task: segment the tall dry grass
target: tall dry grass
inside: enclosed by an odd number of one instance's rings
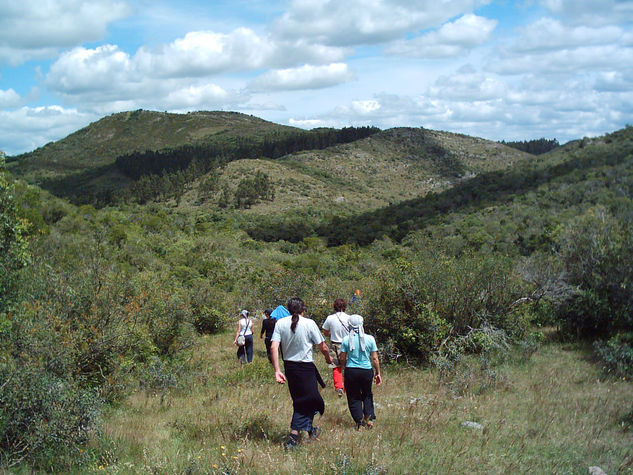
[[[436,371],[402,366],[384,368],[385,383],[375,390],[377,419],[375,430],[356,431],[344,400],[336,396],[330,383],[322,393],[326,403],[326,414],[315,422],[324,428],[319,441],[302,441],[300,448],[288,454],[283,448],[292,410],[287,387],[276,384],[261,341],[257,337],[254,363],[241,367],[237,361],[230,333],[202,338],[190,363],[191,371],[181,374],[180,388],[165,395],[137,392],[107,417],[102,459],[91,469],[113,473],[307,473],[358,474],[403,473],[587,473],[588,467],[598,465],[608,473],[633,473],[633,434],[618,422],[633,406],[633,385],[627,381],[600,381],[599,372],[580,348],[550,344],[543,347],[528,362],[496,368],[499,374],[497,388],[479,393],[466,390],[463,397],[439,384]],[[466,421],[481,423],[480,430],[461,426]],[[318,363],[322,376],[331,376],[321,358]]]

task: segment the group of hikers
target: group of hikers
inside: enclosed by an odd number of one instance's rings
[[[266,317],[262,322],[260,340],[264,335],[268,358],[273,367],[276,382],[282,384],[287,383],[293,403],[293,413],[290,425],[290,433],[285,447],[290,450],[298,445],[300,433],[306,431],[310,439],[317,439],[321,432],[320,427],[313,424],[315,414],[324,414],[325,404],[317,386],[326,387],[313,361],[313,345],[317,346],[332,371],[334,389],[339,397],[346,395],[350,413],[359,431],[362,427],[373,428],[375,417],[372,388],[372,383],[381,384],[382,380],[376,342],[373,336],[364,333],[363,316],[346,314],[347,302],[343,299],[336,299],[333,305],[334,313],[327,317],[322,326],[323,331],[330,340],[329,347],[316,323],[305,316],[306,306],[302,299],[294,297],[287,302],[287,308],[282,306],[264,311]],[[234,344],[238,346],[237,356],[241,363],[251,362],[253,357],[253,322],[247,310],[243,310],[239,315]],[[284,372],[280,366],[279,353],[284,364]]]

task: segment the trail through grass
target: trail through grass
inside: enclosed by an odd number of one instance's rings
[[[339,400],[331,386],[331,373],[320,358],[317,364],[329,387],[322,391],[326,404],[326,414],[315,422],[324,428],[319,441],[303,441],[299,449],[287,454],[282,446],[287,434],[292,408],[287,386],[275,384],[262,341],[256,338],[254,363],[243,367],[237,363],[230,333],[202,338],[190,363],[192,372],[182,374],[181,387],[165,395],[137,392],[108,416],[105,432],[111,450],[93,469],[113,473],[310,473],[363,474],[408,473],[587,473],[589,466],[599,466],[608,473],[633,473],[633,435],[620,421],[633,407],[633,385],[628,381],[600,380],[599,370],[580,348],[551,344],[542,347],[529,362],[498,368],[504,383],[482,394],[467,393],[460,398],[439,383],[435,370],[398,366],[384,367],[384,384],[375,390],[377,420],[375,429],[356,432],[344,398]],[[480,430],[461,426],[466,421],[482,424]]]

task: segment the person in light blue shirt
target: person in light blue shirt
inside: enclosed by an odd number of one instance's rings
[[[358,431],[362,425],[373,429],[375,417],[372,388],[372,381],[375,381],[376,385],[381,385],[382,381],[376,343],[374,337],[364,333],[362,316],[355,314],[349,317],[350,334],[343,340],[340,351],[340,363],[345,367],[344,382],[350,412]]]

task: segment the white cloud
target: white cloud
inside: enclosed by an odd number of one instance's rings
[[[594,86],[597,91],[606,92],[626,92],[633,91],[633,67],[628,70],[626,76],[623,72],[617,71],[608,71],[598,74],[595,81]]]
[[[383,93],[364,98],[356,98],[333,108],[328,112],[306,117],[303,120],[316,120],[333,126],[371,124],[384,128],[398,126],[421,126],[432,129],[449,130],[496,140],[518,140],[546,137],[565,141],[587,135],[599,135],[622,127],[633,110],[633,89],[627,87],[627,76],[614,73],[601,75],[604,91],[597,88],[591,75],[552,80],[539,74],[524,75],[520,80],[499,77],[487,72],[480,72],[470,65],[438,78],[435,83],[416,94],[406,95]]]
[[[51,57],[61,48],[74,46],[89,41],[99,40],[105,35],[108,24],[129,15],[133,10],[125,0],[22,0],[20,1],[9,1],[0,3],[0,60],[16,65],[33,58]]]
[[[0,109],[17,107],[21,103],[21,98],[17,92],[11,88],[7,90],[0,90]]]
[[[205,78],[165,78],[147,73],[135,60],[116,46],[105,45],[94,49],[76,48],[62,55],[57,62],[53,64],[46,78],[46,84],[67,102],[81,104],[83,109],[102,114],[140,108],[180,111],[205,108],[221,108],[234,107],[247,100],[248,96],[234,90],[227,90]]]
[[[213,109],[220,107],[224,107],[229,104],[235,105],[244,101],[248,98],[236,92],[226,90],[214,84],[206,83],[186,86],[180,89],[169,92],[163,101],[160,102],[160,109],[164,108],[170,110],[187,110],[204,108]]]
[[[133,60],[138,70],[147,74],[156,74],[166,77],[192,77],[236,71],[248,71],[268,67],[283,67],[303,62],[314,63],[326,63],[344,58],[344,50],[320,45],[313,45],[298,41],[290,42],[274,39],[266,35],[259,35],[249,28],[239,28],[227,34],[208,31],[198,31],[187,33],[184,38],[177,39],[171,43],[152,50],[140,48]]]
[[[497,98],[504,98],[508,89],[508,84],[491,76],[476,72],[472,66],[464,66],[454,73],[450,75],[438,77],[434,85],[430,87],[427,93],[430,97],[444,100],[457,101],[474,101],[493,100]]]
[[[487,18],[471,14],[467,14],[452,22],[446,23],[436,30],[411,40],[404,40],[396,42],[386,50],[387,54],[411,57],[428,58],[436,58],[457,56],[469,50],[486,42],[490,37],[498,22]]]
[[[552,18],[542,18],[522,29],[519,38],[512,50],[519,52],[533,52],[546,51],[555,49],[583,47],[595,45],[617,44],[623,36],[624,32],[620,27],[612,25],[597,27],[579,26],[569,27]]]
[[[183,38],[177,40],[154,51],[142,47],[136,54],[134,61],[136,68],[145,74],[152,72],[165,77],[188,77],[203,76],[223,72],[241,70],[249,70],[261,68],[273,53],[276,47],[269,39],[260,37],[251,30],[244,28],[240,28],[228,34],[224,34],[204,31],[190,32]]]
[[[247,28],[240,28],[228,34],[209,32],[192,32],[181,38],[153,50],[143,47],[132,56],[115,45],[106,44],[92,49],[79,47],[63,53],[51,67],[46,77],[46,84],[50,89],[59,93],[69,102],[78,103],[85,101],[91,103],[135,100],[138,104],[151,95],[157,98],[153,107],[169,105],[179,108],[191,106],[191,99],[200,94],[207,98],[214,96],[216,106],[222,98],[234,97],[235,94],[217,93],[217,86],[211,87],[205,78],[223,73],[244,72],[271,67],[293,65],[300,59],[321,63],[326,62],[326,66],[308,65],[271,72],[253,84],[261,90],[265,85],[275,89],[321,88],[349,80],[351,76],[346,65],[338,63],[327,64],[331,58],[337,60],[345,56],[342,49],[319,45],[313,46],[299,42],[276,42],[265,36],[260,36]],[[177,98],[182,99],[182,104],[176,105]],[[166,100],[161,98],[165,95],[170,95]],[[223,104],[236,104],[232,101]]]
[[[377,44],[399,38],[408,32],[428,28],[433,28],[458,15],[471,12],[478,6],[489,2],[485,0],[454,0],[449,2],[432,0],[327,0],[295,0],[290,3],[288,10],[273,26],[274,30],[283,37],[308,39],[321,44],[339,46],[350,46],[368,44]]]
[[[96,120],[98,116],[79,112],[75,109],[66,109],[59,106],[48,106],[44,107],[24,107],[9,111],[0,111],[0,135],[3,141],[0,146],[7,154],[14,154],[33,149],[46,143],[63,137],[85,126],[92,121]]]
[[[520,54],[514,51],[503,52],[501,58],[490,63],[488,67],[492,71],[502,74],[517,74],[538,72],[544,74],[553,74],[576,75],[581,71],[595,71],[619,69],[633,63],[633,48],[622,48],[617,45],[604,45],[555,50],[541,54]]]
[[[565,21],[573,24],[596,25],[615,24],[633,21],[633,3],[629,0],[539,0],[540,4],[552,13],[565,19]]]
[[[85,92],[98,91],[104,92],[116,88],[125,87],[125,85],[134,82],[134,72],[135,68],[128,54],[120,50],[117,46],[108,44],[92,49],[79,47],[62,54],[59,58],[51,67],[46,77],[46,84],[56,91],[69,94],[80,94]]]
[[[323,120],[317,119],[298,119],[290,118],[288,122],[291,126],[309,129],[320,127],[325,127],[329,126],[329,123]]]
[[[330,87],[349,81],[353,78],[353,74],[349,71],[348,66],[344,63],[333,63],[331,64],[322,66],[304,65],[300,67],[287,69],[270,71],[252,81],[249,86],[250,90],[259,92],[306,89],[318,89]]]

